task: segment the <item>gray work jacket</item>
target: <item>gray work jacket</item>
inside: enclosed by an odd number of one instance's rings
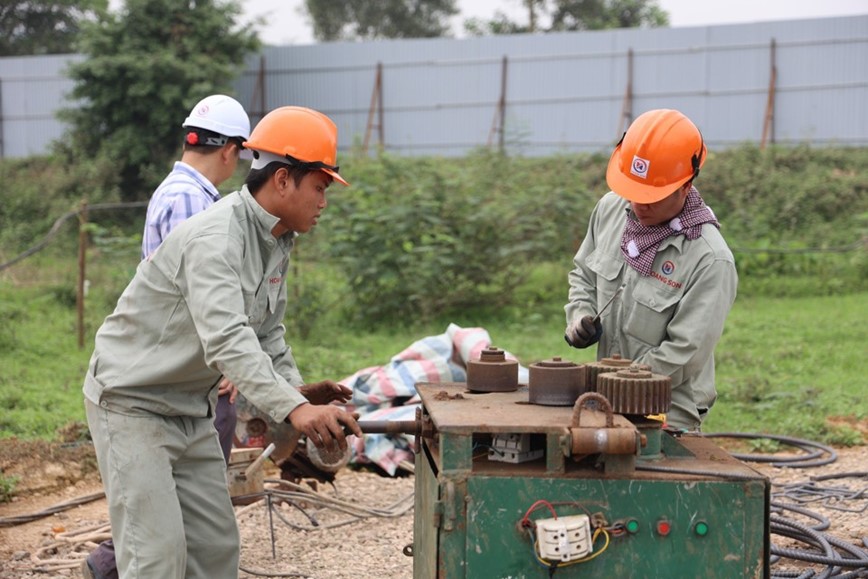
[[[279,422],[306,399],[295,389],[303,383],[290,349],[285,342],[283,321],[286,305],[286,275],[295,233],[276,238],[270,233],[279,220],[265,211],[244,187],[176,227],[155,252],[138,266],[136,274],[121,296],[114,312],[108,316],[98,331],[83,390],[87,400],[119,413],[198,417],[213,416],[219,378],[224,374],[252,404]]]
[[[587,234],[574,259],[574,268],[569,275],[569,301],[565,307],[567,322],[588,315],[595,315],[622,283],[626,284],[622,293],[601,316],[603,331],[597,350],[598,360],[615,354],[651,366],[653,372],[672,377],[672,407],[667,417],[668,424],[690,430],[699,429],[703,413],[711,407],[716,398],[713,351],[723,331],[725,320],[736,296],[737,274],[733,256],[718,229],[712,224],[703,224],[701,237],[691,241],[682,235],[669,237],[660,244],[650,276],[643,276],[627,264],[619,247],[630,203],[610,191],[598,203],[591,216]]]

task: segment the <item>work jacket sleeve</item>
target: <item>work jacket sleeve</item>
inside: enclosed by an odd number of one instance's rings
[[[228,378],[249,401],[276,421],[281,422],[300,404],[307,401],[275,368],[274,357],[279,348],[274,345],[278,330],[274,330],[266,341],[271,352],[265,350],[255,330],[250,326],[242,289],[242,270],[245,258],[243,240],[225,234],[206,234],[192,237],[184,248],[176,276],[176,283],[185,299],[206,359],[206,363]]]
[[[597,300],[597,282],[596,275],[586,264],[587,259],[596,249],[595,233],[599,204],[592,212],[589,222],[588,230],[577,253],[573,259],[573,268],[568,275],[569,287],[568,302],[565,306],[566,324],[569,325],[573,320],[582,318],[587,315],[595,315]]]

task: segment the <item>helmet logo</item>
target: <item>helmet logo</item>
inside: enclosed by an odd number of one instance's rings
[[[196,112],[197,115],[202,116],[207,116],[209,111],[209,107],[208,104],[204,104],[198,108]]]
[[[630,170],[631,174],[635,175],[643,179],[647,179],[650,161],[634,155]]]

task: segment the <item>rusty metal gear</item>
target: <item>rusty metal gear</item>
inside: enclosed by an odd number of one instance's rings
[[[671,377],[652,373],[638,365],[634,366],[614,372],[603,373],[598,376],[597,392],[607,398],[611,404],[614,412],[621,414],[642,415],[667,413],[671,405]]]
[[[588,391],[598,391],[598,376],[605,373],[614,372],[622,369],[626,369],[636,364],[631,359],[622,358],[620,354],[615,353],[609,357],[603,358],[595,362],[586,364],[587,370],[587,375]],[[650,366],[645,365],[641,365],[643,369],[650,370]]]

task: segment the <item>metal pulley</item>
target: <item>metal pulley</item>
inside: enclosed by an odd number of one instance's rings
[[[518,375],[519,365],[517,360],[507,359],[504,351],[495,347],[489,347],[482,350],[479,360],[469,360],[466,365],[467,369],[467,389],[474,392],[507,392],[517,390],[518,386]]]
[[[586,367],[557,357],[542,361],[529,365],[529,379],[528,386],[530,403],[535,404],[553,406],[570,406],[574,404],[577,398],[588,390]]]

